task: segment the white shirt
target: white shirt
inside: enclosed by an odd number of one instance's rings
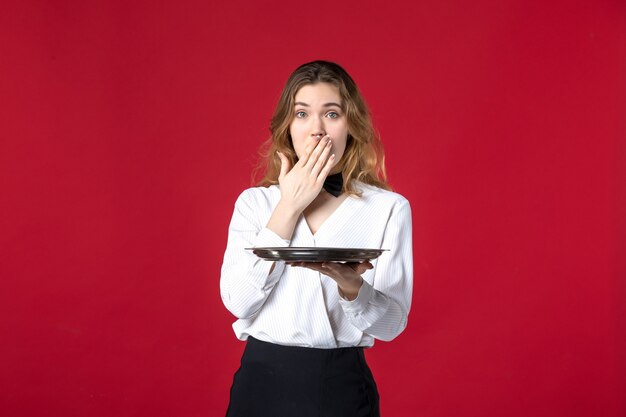
[[[260,340],[283,345],[323,348],[358,346],[369,347],[374,344],[374,338],[386,341],[393,339],[405,329],[411,302],[412,288],[412,238],[411,215],[409,201],[399,194],[356,182],[363,197],[348,196],[313,235],[302,215],[298,220],[291,241],[285,240],[265,227],[281,195],[277,186],[251,188],[244,191],[237,200],[229,228],[228,241],[221,272],[220,288],[222,299],[228,310],[239,319],[232,326],[237,337],[245,341],[249,335]],[[281,261],[273,262],[263,260],[244,248],[259,247],[285,247],[340,247],[389,249],[377,259],[371,261],[374,267],[362,275],[364,281],[355,300],[349,301],[339,295],[336,282],[321,273],[302,267],[292,267]],[[272,264],[276,265],[270,274]]]

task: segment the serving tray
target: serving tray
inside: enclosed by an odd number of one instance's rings
[[[362,262],[371,260],[380,256],[386,249],[345,248],[319,247],[257,247],[255,248],[246,248],[262,259],[270,261],[275,261],[279,260],[293,262]]]

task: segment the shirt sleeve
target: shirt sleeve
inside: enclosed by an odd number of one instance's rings
[[[340,297],[339,301],[347,318],[356,328],[373,337],[385,341],[393,340],[405,329],[412,296],[413,276],[412,241],[412,229],[410,205],[406,199],[402,199],[395,205],[389,218],[383,239],[381,248],[390,250],[383,253],[375,264],[374,277],[371,284],[364,280],[356,299],[349,301]]]
[[[285,240],[269,229],[262,225],[259,213],[261,207],[254,202],[251,190],[245,190],[237,200],[229,227],[227,245],[221,270],[220,291],[223,302],[227,309],[238,318],[250,318],[257,313],[270,294],[285,268],[285,263],[281,261],[274,262],[264,261],[245,248],[260,247],[288,247],[291,241]]]

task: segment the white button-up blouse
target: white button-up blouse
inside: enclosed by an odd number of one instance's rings
[[[239,319],[232,325],[236,336],[243,341],[249,336],[268,342],[284,345],[323,348],[359,346],[371,347],[376,339],[388,341],[400,334],[406,326],[412,293],[412,235],[410,203],[402,195],[357,182],[356,186],[362,193],[361,197],[348,196],[315,233],[311,233],[305,219],[301,216],[297,223],[291,240],[287,241],[265,227],[280,198],[280,189],[276,186],[251,188],[244,191],[237,200],[229,229],[228,240],[221,272],[220,288],[222,300],[229,311]],[[349,301],[340,296],[335,281],[320,273],[306,268],[289,266],[281,261],[274,262],[262,260],[245,247],[307,247],[379,248],[388,250],[372,263],[374,267],[362,275],[364,281],[356,299]],[[272,264],[276,265],[270,274]]]

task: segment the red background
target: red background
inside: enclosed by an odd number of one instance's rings
[[[320,58],[338,61],[354,76],[369,103],[386,147],[391,184],[412,202],[414,222],[415,292],[407,331],[392,343],[378,343],[367,355],[379,384],[384,416],[626,416],[625,225],[626,4],[622,1],[467,1],[371,2],[238,2],[4,1],[0,17],[0,413],[4,416],[221,416],[225,412],[230,384],[242,350],[230,327],[233,320],[220,301],[218,282],[227,229],[236,196],[249,185],[258,145],[267,137],[269,118],[288,74],[301,63]]]

